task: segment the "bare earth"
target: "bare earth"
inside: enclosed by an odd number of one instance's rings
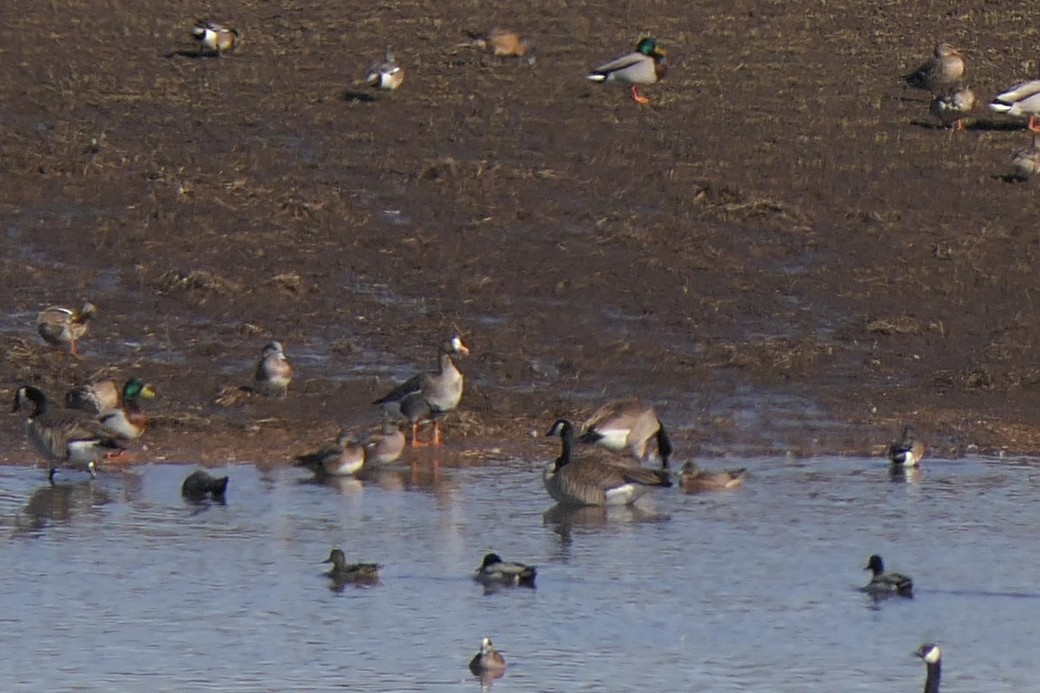
[[[37,383],[54,397],[89,377],[141,375],[160,391],[142,459],[278,462],[332,438],[339,425],[365,427],[377,419],[369,403],[413,369],[433,366],[434,346],[456,325],[471,347],[463,407],[448,422],[449,449],[475,452],[504,446],[547,458],[556,447],[538,438],[558,415],[579,416],[606,398],[636,396],[657,402],[683,456],[729,454],[879,454],[905,421],[914,423],[934,455],[1040,452],[1040,375],[1037,332],[1038,185],[1004,180],[1013,151],[1030,144],[1022,122],[990,114],[983,105],[1002,88],[1037,74],[1038,5],[970,0],[947,12],[941,3],[788,2],[438,3],[236,3],[214,18],[243,31],[242,50],[222,58],[198,58],[180,4],[77,1],[16,3],[0,8],[0,219],[3,231],[0,275],[8,316],[0,326],[0,379],[9,395],[21,383]],[[942,38],[964,49],[980,106],[963,133],[935,128],[928,115],[928,97],[899,83]],[[652,32],[669,53],[670,73],[662,84],[645,89],[654,106],[636,107],[622,90],[594,85],[583,74]],[[88,298],[101,309],[79,361],[42,343],[34,329],[35,312],[53,303],[76,305]],[[272,337],[283,342],[298,371],[285,402],[241,395],[262,345]],[[465,46],[467,31],[515,27],[535,44],[535,62],[496,59]],[[357,83],[389,41],[408,75],[400,92],[374,95]],[[21,416],[10,415],[2,459],[25,463]]]

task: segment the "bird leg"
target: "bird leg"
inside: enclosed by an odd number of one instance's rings
[[[1028,122],[1027,127],[1028,130],[1034,133],[1040,133],[1040,123],[1035,115],[1031,115]]]
[[[435,420],[434,423],[434,435],[432,443],[434,446],[438,446],[442,445],[442,439],[439,426],[439,422]]]
[[[410,445],[414,447],[424,447],[428,444],[419,442],[417,433],[418,429],[418,422],[412,422],[412,433],[411,438]]]
[[[650,100],[646,97],[640,94],[637,89],[637,86],[633,84],[631,88],[631,95],[635,103],[643,105],[650,105]]]

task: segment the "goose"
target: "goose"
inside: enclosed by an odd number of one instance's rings
[[[1034,133],[1040,133],[1040,84],[1040,80],[1029,80],[1016,85],[996,96],[988,106],[993,111],[1014,116],[1028,116],[1027,130]]]
[[[351,476],[360,471],[366,462],[366,451],[364,446],[359,443],[347,432],[342,431],[338,434],[335,444],[317,451],[295,457],[296,465],[310,469],[319,478]]]
[[[587,457],[573,459],[573,425],[565,419],[558,419],[546,436],[560,436],[562,443],[562,451],[559,457],[547,465],[543,473],[543,482],[548,492],[558,503],[573,505],[627,505],[633,503],[653,487],[668,487],[672,485],[667,470],[655,470]]]
[[[944,127],[952,127],[956,130],[964,129],[963,117],[975,107],[976,97],[974,91],[967,86],[958,84],[936,95],[930,105],[930,113],[937,118]]]
[[[87,334],[90,319],[95,315],[97,310],[94,304],[87,302],[78,311],[58,306],[50,306],[37,315],[37,329],[39,334],[47,343],[58,346],[68,345],[72,355],[80,357],[77,347],[78,341]]]
[[[965,71],[965,63],[962,53],[950,44],[945,42],[941,42],[935,45],[933,57],[924,62],[914,71],[904,76],[903,81],[911,87],[929,91],[935,94],[958,83],[963,78]]]
[[[484,557],[474,576],[474,580],[486,586],[514,585],[535,587],[536,567],[513,562],[503,561],[497,553],[488,553]]]
[[[906,597],[913,597],[913,583],[910,577],[897,573],[885,573],[883,559],[878,554],[870,555],[868,562],[864,569],[872,571],[872,578],[868,584],[864,586],[861,590],[877,597],[886,596],[896,594]]]
[[[228,28],[214,22],[206,20],[198,20],[192,28],[191,33],[199,43],[200,54],[203,50],[208,50],[209,54],[220,56],[227,52],[234,50],[239,44],[240,36],[238,31],[232,28]]]
[[[913,430],[910,425],[905,425],[900,438],[890,444],[888,453],[892,465],[904,467],[913,467],[919,465],[924,453],[924,445],[919,439],[915,439]]]
[[[463,391],[463,376],[452,360],[453,355],[467,355],[469,350],[456,333],[438,347],[438,370],[415,375],[373,403],[383,409],[385,415],[393,421],[407,420],[411,425],[411,445],[418,447],[424,444],[417,441],[417,430],[420,421],[432,419],[434,424],[433,445],[442,444],[438,418],[458,407]]]
[[[608,402],[595,412],[584,424],[580,442],[598,444],[615,452],[619,452],[626,448],[641,462],[645,460],[650,439],[655,437],[662,468],[667,468],[672,450],[670,440],[653,407],[639,400],[632,399]]]
[[[680,473],[680,486],[684,492],[689,493],[710,490],[726,490],[740,487],[748,475],[746,468],[710,472],[702,469],[694,461],[688,461],[683,464]]]
[[[256,369],[254,379],[254,389],[258,392],[267,396],[285,398],[287,394],[287,389],[292,377],[293,369],[285,354],[282,344],[277,341],[272,341],[263,347]]]
[[[191,501],[200,501],[209,496],[216,501],[224,501],[229,480],[229,476],[215,477],[204,470],[196,470],[186,477],[182,484],[181,491],[183,497]]]
[[[637,85],[652,85],[664,78],[667,68],[665,51],[659,48],[655,39],[646,36],[639,41],[634,51],[593,69],[586,77],[590,80],[602,83],[618,83],[631,85],[631,96],[636,103],[645,105],[650,103],[649,99],[638,92]]]
[[[503,656],[494,647],[490,637],[484,637],[479,651],[471,660],[469,664],[469,668],[472,673],[477,676],[490,676],[496,678],[502,675],[507,665]]]
[[[105,430],[121,440],[132,440],[140,437],[147,428],[148,418],[138,402],[143,399],[151,399],[155,397],[155,392],[152,387],[135,377],[126,382],[121,392],[120,404],[103,410],[98,414],[97,419]]]
[[[338,583],[354,582],[359,583],[373,583],[378,581],[381,565],[373,563],[361,563],[347,564],[345,554],[341,549],[336,548],[332,550],[328,558],[323,563],[333,565],[325,575]]]
[[[923,693],[939,693],[939,687],[941,675],[941,670],[942,652],[938,645],[931,643],[923,643],[913,654],[921,659],[926,665],[927,671],[926,680]]]
[[[26,424],[26,436],[34,448],[49,464],[48,480],[53,484],[57,468],[66,468],[89,472],[92,478],[96,476],[96,461],[107,455],[121,451],[120,445],[113,438],[97,434],[86,429],[75,418],[54,416],[48,409],[47,396],[35,386],[23,385],[15,392],[13,413],[29,407],[30,414]]]
[[[365,81],[371,86],[383,90],[395,90],[400,87],[404,80],[404,71],[396,62],[391,48],[387,45],[383,61],[375,64],[371,67]]]

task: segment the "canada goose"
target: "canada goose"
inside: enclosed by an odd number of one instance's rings
[[[1027,129],[1034,133],[1040,133],[1040,84],[1040,80],[1030,80],[1016,85],[996,96],[989,106],[991,110],[1014,116],[1028,116]]]
[[[122,450],[114,439],[87,430],[76,418],[56,416],[48,410],[48,401],[44,393],[36,387],[25,385],[18,388],[15,394],[13,412],[30,407],[30,413],[26,426],[27,438],[37,452],[47,460],[49,467],[48,479],[53,484],[55,471],[59,468],[68,468],[88,472],[92,477],[96,476],[96,460]]]
[[[748,476],[746,468],[710,472],[702,469],[694,461],[688,461],[683,464],[680,473],[680,486],[684,492],[689,493],[710,490],[725,490],[739,487]]]
[[[481,676],[490,676],[494,678],[501,676],[507,666],[504,657],[493,646],[491,639],[488,637],[484,637],[479,651],[471,660],[469,664],[469,669],[474,675]]]
[[[224,501],[229,478],[228,476],[214,477],[204,470],[199,469],[193,472],[183,480],[181,491],[183,497],[191,501],[202,501],[209,495],[215,501]]]
[[[872,571],[872,578],[869,583],[860,589],[876,597],[885,596],[895,594],[906,597],[913,597],[913,583],[910,577],[897,573],[885,573],[883,559],[878,554],[871,555],[864,569]]]
[[[536,567],[513,562],[505,562],[495,553],[488,553],[484,557],[474,576],[474,580],[486,586],[515,585],[531,587],[535,587]]]
[[[637,85],[652,85],[664,78],[667,68],[665,51],[659,48],[654,38],[646,37],[640,40],[634,51],[593,69],[586,77],[590,80],[603,83],[618,83],[631,85],[631,96],[637,104],[649,104],[650,100],[638,92]]]
[[[146,384],[138,378],[132,378],[125,383],[121,393],[121,404],[104,410],[99,413],[97,418],[103,428],[108,432],[122,440],[132,440],[141,436],[147,428],[148,420],[147,414],[140,407],[139,400],[155,398],[155,392],[150,385]]]
[[[267,396],[286,397],[288,385],[291,381],[293,369],[284,352],[282,344],[277,341],[270,341],[262,350],[254,378],[254,387],[256,391]]]
[[[79,358],[77,346],[78,341],[86,335],[90,319],[96,314],[96,307],[88,301],[78,311],[58,306],[50,306],[37,315],[37,326],[38,332],[44,340],[50,344],[60,346],[69,345],[70,353]]]
[[[670,440],[653,407],[639,400],[622,400],[607,403],[595,412],[584,424],[580,441],[586,443],[595,443],[619,453],[626,448],[641,462],[645,460],[650,439],[656,438],[657,449],[663,469],[667,468],[672,450]]]
[[[372,404],[380,406],[389,418],[396,421],[407,420],[412,426],[411,445],[416,446],[424,445],[417,441],[417,430],[420,421],[432,419],[434,425],[433,446],[442,444],[438,418],[458,407],[463,391],[463,376],[452,360],[453,355],[467,355],[469,350],[456,333],[438,347],[438,370],[415,375]]]
[[[308,468],[318,477],[350,476],[360,471],[366,462],[366,451],[364,446],[359,443],[347,432],[341,431],[338,435],[335,444],[314,452],[300,455],[295,458],[296,465]]]
[[[904,76],[903,81],[913,88],[926,90],[935,94],[958,83],[963,77],[965,70],[965,62],[960,51],[948,43],[940,42],[935,46],[933,57],[924,62],[914,71]]]
[[[232,28],[228,28],[214,22],[205,20],[198,20],[192,28],[191,33],[199,43],[199,51],[208,50],[209,54],[219,56],[236,48],[239,42],[240,36],[238,31]]]
[[[546,435],[560,437],[562,442],[561,456],[547,465],[543,473],[543,481],[550,496],[560,503],[576,505],[625,505],[633,503],[651,488],[672,486],[667,470],[655,470],[587,457],[573,459],[573,426],[568,420],[558,419]]]
[[[905,425],[900,438],[892,442],[889,447],[889,457],[892,464],[904,467],[912,467],[919,464],[924,454],[924,445],[919,439],[915,439],[913,428],[909,425]]]
[[[331,563],[332,567],[325,575],[338,583],[350,582],[363,583],[373,583],[378,581],[381,565],[370,563],[361,563],[347,564],[344,552],[338,548],[332,550],[329,556],[323,563]]]
[[[941,670],[942,652],[938,645],[931,643],[924,643],[913,654],[921,659],[926,664],[927,670],[926,680],[923,693],[938,693],[941,675]]]
[[[372,65],[366,77],[366,83],[370,86],[384,90],[395,90],[400,87],[404,80],[405,72],[396,62],[391,48],[387,45],[383,61]]]

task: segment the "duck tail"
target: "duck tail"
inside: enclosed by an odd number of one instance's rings
[[[664,426],[659,421],[659,427],[656,436],[658,454],[661,459],[661,469],[668,469],[670,457],[673,452],[673,447]]]

